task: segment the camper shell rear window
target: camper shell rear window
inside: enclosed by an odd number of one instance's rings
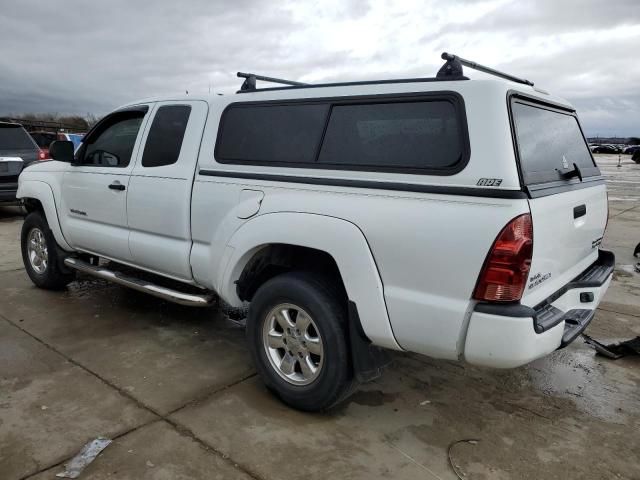
[[[523,184],[528,187],[544,186],[550,183],[554,183],[560,186],[581,181],[577,177],[567,179],[563,174],[577,167],[583,179],[600,176],[600,172],[592,156],[575,112],[515,96],[511,100],[510,104],[515,143]]]

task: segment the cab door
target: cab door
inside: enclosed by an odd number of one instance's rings
[[[76,154],[74,164],[65,172],[62,184],[62,193],[61,224],[64,234],[70,245],[77,249],[113,259],[130,262],[132,258],[128,243],[127,200],[130,177],[140,144],[141,136],[150,106],[142,105],[116,112],[106,117],[86,136]]]
[[[130,229],[129,246],[135,264],[146,269],[182,280],[191,281],[192,275],[189,260],[191,249],[191,193],[203,130],[208,111],[208,104],[203,101],[169,101],[157,103],[149,121],[150,126],[144,136],[140,162],[135,165],[130,178],[127,200],[128,224]]]

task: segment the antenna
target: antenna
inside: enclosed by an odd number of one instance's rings
[[[437,74],[438,78],[449,76],[462,76],[462,65],[492,75],[518,83],[534,86],[534,83],[526,79],[521,78],[484,66],[472,61],[464,59],[455,55],[443,52],[441,56],[442,59],[447,61]]]

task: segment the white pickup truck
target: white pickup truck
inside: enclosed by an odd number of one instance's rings
[[[248,74],[240,91],[231,96],[179,96],[145,100],[127,105],[106,116],[86,135],[75,155],[70,141],[51,144],[51,161],[35,162],[20,174],[18,196],[29,211],[22,232],[22,252],[27,273],[39,288],[64,288],[78,270],[187,305],[208,306],[218,298],[239,313],[248,307],[247,339],[257,369],[267,386],[288,404],[303,410],[325,409],[344,398],[358,382],[376,377],[386,360],[384,349],[411,351],[434,357],[502,368],[520,366],[570,343],[587,327],[612,277],[614,256],[600,249],[608,214],[606,188],[571,104],[534,87],[532,83],[444,53],[445,64],[435,78],[408,79],[311,85]],[[462,73],[462,64],[496,75],[499,79],[469,80]],[[272,88],[256,88],[256,79],[285,84]]]

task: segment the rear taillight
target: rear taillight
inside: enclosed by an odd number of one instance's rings
[[[38,160],[45,160],[49,157],[48,156],[43,150],[39,150],[38,155]]]
[[[533,230],[531,214],[523,214],[510,221],[501,231],[488,254],[478,280],[474,294],[476,300],[496,302],[511,302],[520,300],[529,274],[533,249]]]

